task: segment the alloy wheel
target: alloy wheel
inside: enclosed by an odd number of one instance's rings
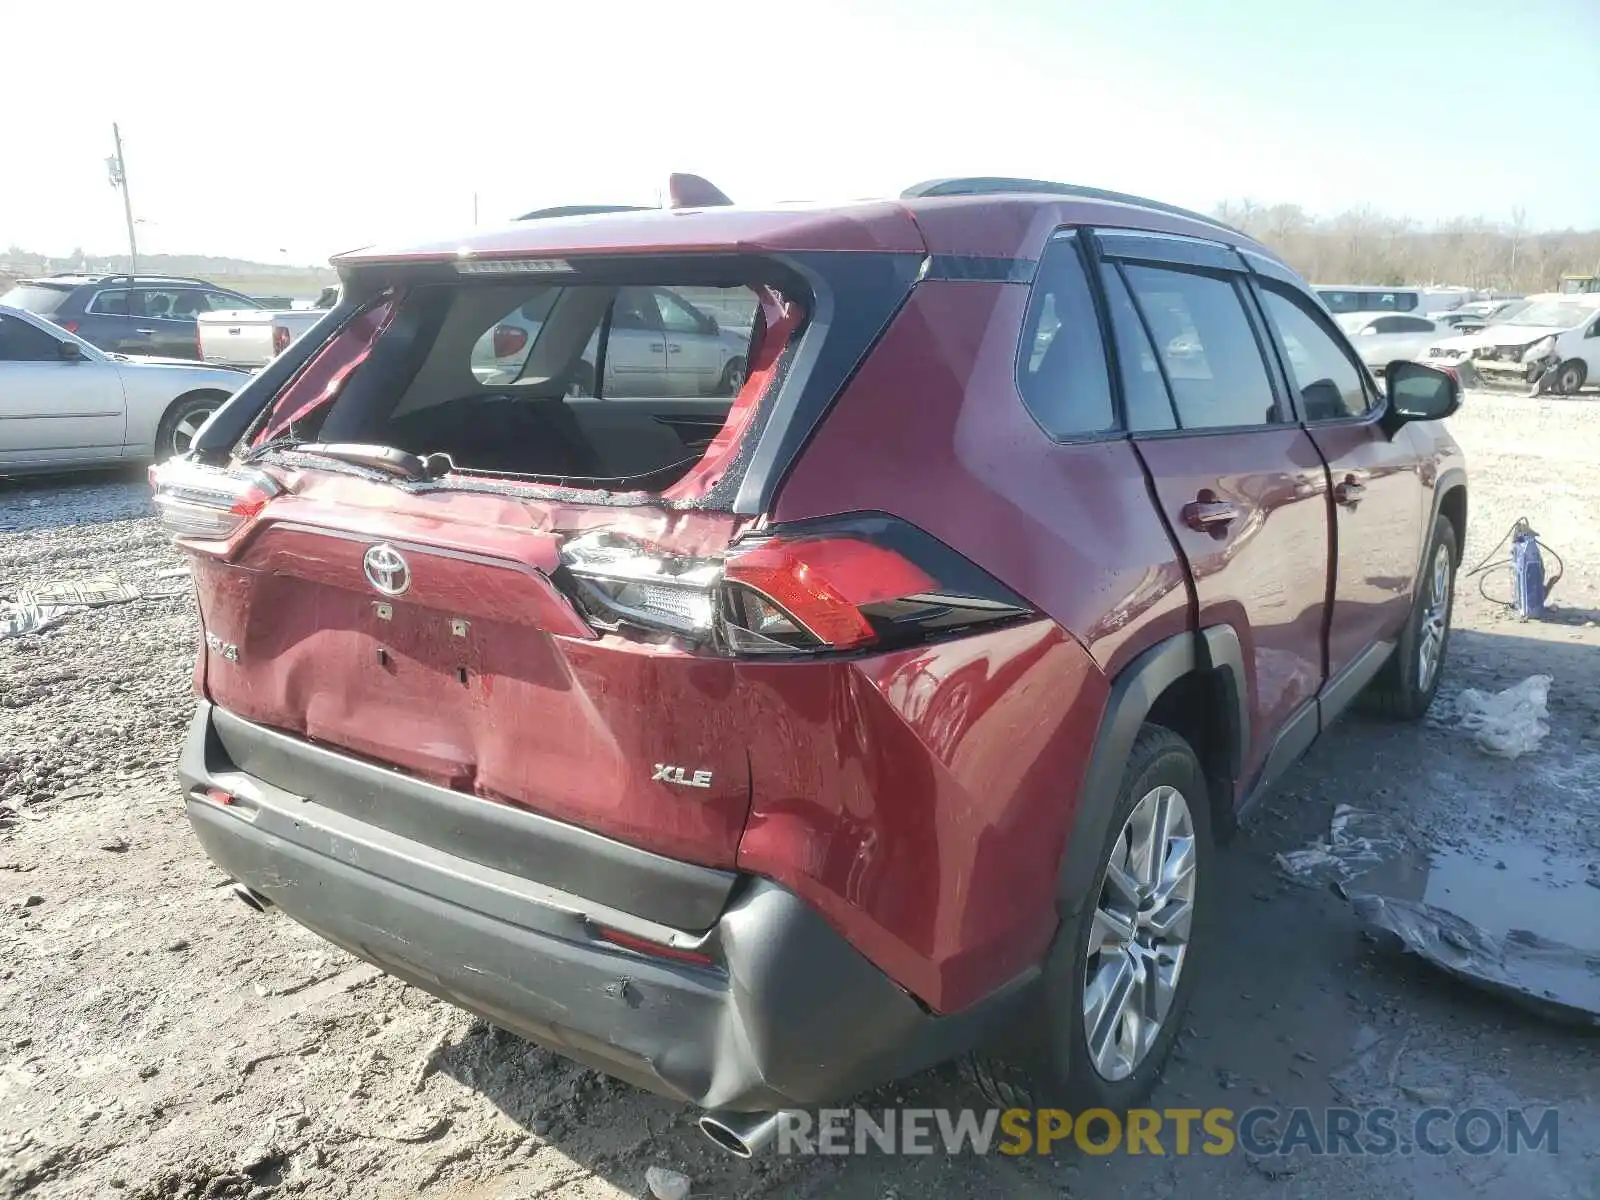
[[[1193,816],[1185,797],[1176,787],[1161,785],[1148,792],[1134,807],[1112,847],[1093,917],[1086,952],[1082,1009],[1088,1055],[1098,1074],[1111,1082],[1131,1077],[1148,1055],[1169,1016],[1189,948],[1195,909],[1197,845]]]
[[[1452,583],[1451,572],[1452,558],[1448,547],[1441,544],[1436,548],[1429,574],[1418,647],[1418,688],[1425,694],[1431,687],[1440,664],[1449,616]]]
[[[180,416],[173,426],[170,449],[173,456],[179,456],[187,453],[200,429],[215,410],[210,407],[192,409]]]

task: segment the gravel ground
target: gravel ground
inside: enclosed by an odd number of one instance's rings
[[[1337,895],[1285,879],[1272,858],[1325,834],[1336,803],[1371,811],[1394,832],[1395,848],[1378,877],[1399,894],[1478,900],[1511,920],[1600,930],[1600,889],[1582,881],[1600,859],[1600,631],[1593,626],[1600,603],[1600,406],[1475,395],[1452,423],[1473,471],[1469,567],[1524,513],[1567,561],[1555,621],[1518,624],[1463,583],[1440,714],[1463,686],[1497,690],[1535,672],[1553,675],[1551,736],[1537,753],[1514,763],[1485,757],[1445,721],[1403,729],[1351,718],[1313,749],[1226,852],[1225,898],[1189,1027],[1155,1102],[1167,1106],[1386,1104],[1406,1113],[1433,1103],[1561,1107],[1559,1154],[1256,1161],[1244,1156],[869,1157],[741,1162],[719,1154],[694,1130],[691,1110],[637,1092],[507,1036],[342,954],[283,919],[258,917],[232,898],[191,838],[177,799],[173,763],[192,705],[189,680],[196,629],[187,594],[79,613],[49,632],[0,643],[0,1197],[332,1197],[571,1198],[645,1195],[648,1166],[681,1169],[701,1196],[1079,1196],[1595,1197],[1600,1194],[1600,1083],[1594,1036],[1545,1024],[1369,945]],[[134,474],[0,484],[0,596],[20,585],[114,573],[155,593],[181,586],[180,563],[155,526],[142,477]],[[864,1105],[964,1106],[976,1100],[945,1070],[864,1099]]]

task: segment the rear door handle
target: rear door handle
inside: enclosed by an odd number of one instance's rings
[[[152,328],[136,328],[135,332],[142,335],[152,335],[157,331]]]
[[[668,351],[671,353],[676,354],[681,352],[682,348],[681,344],[668,344]]]
[[[1230,502],[1217,500],[1197,500],[1185,505],[1181,513],[1182,520],[1190,528],[1198,532],[1214,533],[1220,531],[1238,517],[1238,508]]]
[[[1353,506],[1359,502],[1365,493],[1365,486],[1353,477],[1348,477],[1334,488],[1334,499],[1339,505]]]

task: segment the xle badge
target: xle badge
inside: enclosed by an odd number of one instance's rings
[[[711,771],[703,770],[696,770],[691,773],[685,767],[662,764],[655,764],[652,780],[669,783],[681,786],[708,789],[712,786],[713,775]]]

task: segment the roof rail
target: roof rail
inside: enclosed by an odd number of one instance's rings
[[[1240,236],[1248,236],[1241,231],[1215,218],[1190,210],[1135,195],[1087,186],[1011,177],[956,177],[926,181],[912,186],[901,193],[903,199],[929,198],[947,196],[989,195],[1012,193],[1053,195],[1134,205],[1194,220]]]
[[[587,215],[640,211],[648,211],[641,206],[600,204],[598,205],[570,205],[552,207],[531,211],[515,219],[521,221]]]
[[[198,278],[172,275],[150,274],[131,275],[124,273],[114,273],[99,277],[95,281],[100,283],[123,282],[130,284],[137,284],[143,282],[163,282],[192,284],[207,287],[220,287],[227,291],[226,285],[220,285],[208,280]]]

